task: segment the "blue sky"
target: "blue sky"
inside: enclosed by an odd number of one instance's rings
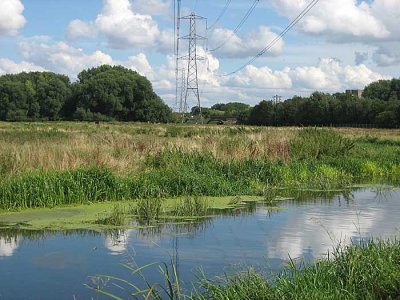
[[[341,91],[347,88],[361,88],[373,81],[386,78],[399,77],[400,51],[400,0],[375,0],[367,1],[345,0],[320,0],[300,23],[262,57],[233,75],[221,76],[234,70],[246,63],[280,33],[302,10],[312,0],[260,0],[252,14],[235,35],[233,31],[255,0],[231,0],[226,12],[216,26],[207,32],[209,49],[213,49],[225,40],[224,46],[213,52],[207,52],[205,44],[199,44],[199,52],[208,59],[199,65],[200,86],[203,104],[209,106],[218,102],[238,101],[254,104],[278,94],[286,98],[296,95],[307,95],[316,90],[331,92]],[[173,0],[0,0],[0,74],[39,70],[45,70],[63,73],[75,81],[79,70],[104,64],[120,64],[137,71],[150,79],[155,89],[169,105],[175,106],[175,64],[173,46]],[[228,0],[182,0],[182,15],[193,11],[207,18],[209,24],[213,24]],[[203,25],[198,24],[200,34],[206,35]],[[181,56],[187,49],[182,40]],[[183,25],[182,35],[186,34],[187,26]],[[182,61],[180,68],[186,67]]]

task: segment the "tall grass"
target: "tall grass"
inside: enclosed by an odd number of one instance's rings
[[[96,169],[79,170],[60,172],[35,172],[10,178],[0,183],[0,208],[12,210],[13,209],[40,207],[52,207],[60,205],[77,204],[87,204],[93,202],[111,201],[129,199],[130,197],[128,185],[126,180],[116,177],[109,170],[96,168]]]
[[[0,171],[0,209],[14,209],[36,207],[50,207],[58,205],[129,199],[149,199],[199,195],[210,196],[261,195],[266,188],[273,186],[306,189],[343,189],[351,184],[380,179],[396,179],[400,173],[400,147],[395,143],[377,143],[371,139],[351,138],[355,133],[321,129],[286,129],[274,128],[186,126],[158,126],[109,124],[99,125],[63,123],[57,124],[20,124],[12,125],[0,123],[0,129],[5,135],[0,135]],[[12,139],[12,133],[16,133],[16,138]],[[28,132],[35,132],[28,138]],[[184,137],[190,132],[191,138]]]
[[[344,247],[337,247],[334,253],[327,258],[318,261],[311,265],[297,265],[292,260],[282,273],[267,277],[251,269],[245,272],[209,279],[204,275],[200,282],[194,283],[194,289],[189,292],[182,289],[182,283],[174,262],[169,265],[157,263],[134,269],[128,266],[134,275],[145,281],[145,288],[139,288],[131,283],[130,279],[124,279],[103,275],[99,277],[109,279],[113,285],[117,285],[126,293],[133,295],[138,298],[165,299],[195,299],[199,300],[214,299],[218,300],[235,299],[355,299],[398,299],[400,295],[400,244],[399,240],[389,241],[378,241],[370,240]],[[164,283],[149,282],[143,274],[144,270],[156,266],[164,277]],[[114,299],[122,299],[108,292],[109,286],[99,287],[90,286],[95,290]]]

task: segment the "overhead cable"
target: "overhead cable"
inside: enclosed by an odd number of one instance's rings
[[[231,72],[226,74],[220,75],[218,76],[229,76],[234,74],[240,71],[246,67],[247,66],[251,64],[260,57],[262,56],[268,51],[283,37],[304,17],[305,17],[310,10],[320,1],[318,0],[312,0],[302,11],[296,18],[292,20],[290,24],[276,37],[263,49],[256,55],[245,64],[237,69]]]
[[[226,12],[229,7],[230,3],[231,5],[232,0],[227,0],[227,1],[224,7],[221,12],[218,16],[217,18],[212,25],[208,27],[208,29],[212,29],[213,27],[217,25]]]
[[[245,23],[248,19],[254,10],[257,6],[260,0],[254,0],[253,3],[240,22],[236,27],[233,32],[230,33],[229,36],[225,41],[215,48],[210,50],[210,52],[216,51],[223,47],[241,28]]]

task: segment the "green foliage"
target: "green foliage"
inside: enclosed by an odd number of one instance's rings
[[[158,219],[161,213],[162,204],[162,200],[160,198],[156,198],[150,199],[139,199],[136,206],[132,212],[135,215],[141,220],[150,221]]]
[[[238,299],[264,299],[268,300],[295,299],[398,299],[400,292],[400,241],[375,241],[371,240],[344,247],[338,247],[333,254],[326,259],[320,260],[311,265],[297,265],[292,260],[281,274],[271,274],[268,278],[252,269],[229,276],[218,277],[209,280],[204,273],[190,294],[181,289],[181,280],[172,261],[170,265],[155,263],[136,268],[124,265],[135,278],[133,285],[129,279],[103,275],[98,277],[112,282],[110,286],[118,286],[123,294],[133,295],[138,298],[165,299],[187,299],[200,300],[213,299],[217,300]],[[149,282],[144,274],[145,270],[156,266],[161,273],[165,283],[157,283]],[[118,295],[110,293],[107,286],[87,286],[99,293],[115,299],[122,299]],[[138,287],[137,282],[143,281],[146,288],[142,289]]]
[[[87,204],[91,202],[97,202],[119,200],[130,198],[129,191],[126,181],[116,177],[107,170],[95,168],[97,169],[80,170],[59,172],[43,172],[39,171],[24,175],[12,177],[0,182],[0,208],[9,210],[25,208],[42,207],[53,207],[58,205],[77,204]]]
[[[127,121],[158,122],[168,122],[171,116],[171,110],[152,89],[151,83],[144,77],[133,71],[120,66],[102,66],[83,71],[78,75],[79,81],[71,85],[68,76],[47,72],[34,72],[0,76],[0,120],[9,121],[55,120],[64,119],[100,121],[108,121],[112,120]]]
[[[376,82],[371,83],[364,89],[363,93],[363,97],[371,99],[387,101],[393,101],[400,100],[400,79],[394,79],[390,80],[380,80]]]
[[[113,205],[113,208],[111,212],[105,217],[99,216],[95,223],[97,224],[106,225],[119,226],[123,226],[125,223],[125,217],[127,212],[125,206],[117,203]]]
[[[368,86],[364,92],[364,98],[360,98],[342,93],[337,93],[333,95],[317,92],[313,93],[310,97],[300,97],[296,96],[283,102],[277,103],[270,101],[262,101],[252,109],[247,117],[245,115],[241,116],[241,122],[251,125],[276,126],[297,126],[301,125],[306,126],[333,126],[337,125],[341,126],[364,125],[369,124],[377,127],[392,128],[400,127],[400,79],[394,79],[390,81],[379,81]],[[375,91],[376,87],[386,91]]]
[[[209,206],[206,200],[200,197],[196,196],[194,197],[186,197],[180,200],[174,208],[174,214],[177,216],[206,216],[209,208]]]
[[[61,118],[61,110],[63,106],[67,101],[71,94],[70,82],[67,76],[57,74],[48,72],[33,72],[29,73],[22,73],[14,75],[6,75],[0,76],[0,120],[11,121],[36,120],[56,120]]]
[[[339,157],[347,155],[354,146],[354,142],[347,138],[332,130],[327,129],[307,128],[300,131],[297,137],[290,144],[290,150],[291,156],[295,159],[319,159],[329,157]]]
[[[92,117],[96,119],[107,117],[122,121],[163,122],[167,122],[171,116],[171,111],[154,92],[150,83],[147,79],[136,72],[121,66],[110,66],[105,65],[82,71],[78,76],[79,81],[74,87],[74,100],[70,102],[68,111],[75,111],[73,118],[83,118],[88,119]]]

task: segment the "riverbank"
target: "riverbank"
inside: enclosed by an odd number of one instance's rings
[[[135,293],[135,295],[166,299],[218,300],[229,299],[342,299],[397,299],[400,295],[400,242],[396,240],[386,241],[369,239],[347,246],[339,245],[323,259],[317,261],[309,266],[295,261],[290,261],[287,267],[279,274],[267,274],[251,269],[231,276],[226,275],[212,279],[207,278],[204,274],[200,281],[194,284],[195,290],[191,292],[183,290],[174,265],[160,264],[151,264],[138,269],[132,269],[132,274],[138,273],[142,274],[146,269],[159,267],[164,277],[166,286],[148,283],[149,289],[141,290],[135,290],[136,285],[129,285],[129,281],[125,281],[111,276],[104,275],[100,277],[117,284],[124,293]],[[109,296],[113,294],[106,290],[90,287],[98,292]],[[141,279],[146,281],[146,277]]]

